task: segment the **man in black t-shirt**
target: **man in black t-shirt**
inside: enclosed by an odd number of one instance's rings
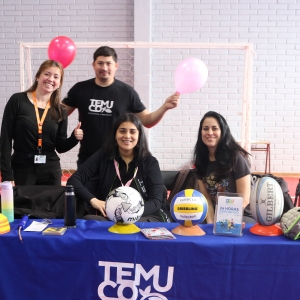
[[[126,111],[134,113],[138,116],[145,127],[150,128],[157,124],[162,118],[167,110],[177,107],[179,100],[179,94],[175,93],[166,99],[163,105],[154,112],[149,112],[141,101],[136,91],[130,86],[116,79],[115,74],[118,68],[117,55],[114,49],[106,46],[97,49],[94,54],[93,66],[95,73],[95,78],[76,83],[70,90],[67,95],[63,100],[63,104],[66,106],[69,116],[77,107],[79,114],[79,118],[84,135],[80,148],[78,158],[78,166],[82,163],[94,153],[101,148],[109,131],[117,117]]]

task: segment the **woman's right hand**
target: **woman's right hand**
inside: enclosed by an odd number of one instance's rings
[[[74,134],[77,140],[79,140],[79,141],[83,139],[83,131],[84,130],[80,129],[81,125],[81,122],[79,122],[77,126],[74,130]]]
[[[105,210],[105,201],[97,199],[98,198],[93,198],[90,200],[90,204],[93,205],[91,206],[97,210],[99,210],[104,217],[107,217]]]

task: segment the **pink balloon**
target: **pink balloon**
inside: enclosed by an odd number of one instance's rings
[[[74,42],[69,38],[65,36],[58,36],[51,41],[48,47],[48,55],[49,59],[55,60],[61,63],[64,68],[66,68],[73,60],[76,54],[76,48]]]
[[[206,65],[200,59],[194,58],[189,58],[182,61],[177,67],[175,73],[175,83],[176,91],[182,94],[187,93],[191,93],[200,89],[206,83],[208,76],[208,70]]]

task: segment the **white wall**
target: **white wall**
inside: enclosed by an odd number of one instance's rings
[[[253,43],[256,54],[254,58],[252,116],[252,139],[265,139],[271,141],[271,172],[299,173],[299,157],[300,139],[299,129],[300,121],[299,116],[300,50],[299,42],[300,8],[300,1],[292,0],[235,0],[200,0],[170,1],[152,0],[153,9],[152,14],[152,41],[189,42],[207,42],[211,43],[230,42],[248,42]],[[182,149],[184,138],[188,142],[194,139],[194,131],[196,124],[190,125],[191,122],[196,123],[207,110],[215,110],[226,116],[234,135],[238,136],[238,129],[236,125],[236,119],[231,112],[238,113],[234,105],[240,105],[236,96],[233,82],[235,75],[231,76],[227,79],[225,74],[219,76],[219,82],[214,75],[214,84],[210,81],[211,75],[207,87],[198,93],[199,102],[195,103],[183,96],[180,109],[169,114],[170,118],[164,120],[165,124],[161,123],[160,126],[174,126],[169,133],[173,140],[180,138],[181,143],[179,148],[169,153],[159,153],[160,162],[171,162],[179,154],[186,158],[186,149]],[[227,55],[220,54],[219,59],[214,60],[214,56],[204,53],[205,62],[216,72],[230,62]],[[253,155],[253,171],[263,171],[265,153],[256,151]],[[182,122],[178,127],[185,127],[184,132],[176,128],[176,118]],[[191,121],[186,125],[182,114]],[[162,127],[154,129],[162,132]]]
[[[0,116],[2,121],[3,110],[6,102],[13,93],[20,91],[19,42],[50,42],[54,37],[62,35],[69,37],[75,42],[84,42],[99,41],[99,47],[103,45],[100,41],[133,41],[134,27],[134,0],[56,0],[52,1],[38,0],[0,0],[0,68],[1,72],[0,87]],[[78,81],[94,77],[94,73],[91,65],[93,61],[93,53],[96,49],[78,49],[75,59],[65,70],[65,77],[62,95],[66,94],[70,87]],[[62,167],[68,169],[76,169],[76,164],[78,148],[75,148],[61,156]],[[31,51],[33,64],[33,76],[41,63],[48,58],[46,49],[35,49]],[[73,130],[77,123],[77,113],[73,113],[69,120],[69,133]],[[124,71],[120,71],[119,77],[127,76],[126,66]]]
[[[19,41],[30,42],[50,41],[54,36],[65,35],[76,41],[134,41],[135,26],[146,26],[145,21],[150,22],[151,33],[150,40],[156,42],[198,42],[223,43],[248,42],[253,43],[256,54],[254,58],[252,116],[252,139],[268,139],[271,143],[271,172],[299,173],[299,161],[300,135],[298,130],[300,123],[298,108],[300,72],[299,62],[300,58],[299,39],[300,1],[290,0],[151,0],[149,13],[151,17],[134,21],[134,5],[138,0],[60,0],[54,1],[0,0],[0,68],[2,75],[0,82],[0,117],[7,101],[12,93],[19,91]],[[235,137],[240,138],[240,132],[244,55],[237,51],[216,51],[200,50],[160,51],[152,51],[150,99],[144,99],[151,111],[161,105],[166,97],[174,91],[173,75],[177,64],[181,59],[190,56],[198,56],[208,65],[209,77],[207,83],[199,92],[182,95],[179,108],[168,112],[161,123],[149,131],[149,136],[152,152],[159,160],[162,169],[178,169],[190,159],[201,117],[207,110],[216,110],[225,116]],[[79,51],[74,61],[66,70],[66,80],[64,86],[64,93],[76,82],[93,76],[91,65],[93,49]],[[63,168],[74,168],[77,149],[62,156]],[[253,171],[264,171],[264,154],[256,152],[253,156]],[[34,55],[36,65],[48,58],[47,54],[41,50]],[[76,124],[76,114],[70,118],[70,131]]]

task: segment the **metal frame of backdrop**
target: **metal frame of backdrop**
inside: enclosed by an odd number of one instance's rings
[[[253,43],[179,43],[157,42],[106,42],[76,42],[75,44],[77,48],[97,48],[99,45],[104,44],[110,47],[117,48],[147,49],[158,48],[174,49],[179,48],[183,49],[186,48],[193,49],[237,49],[245,52],[244,65],[243,99],[242,104],[242,117],[241,140],[241,146],[250,153],[251,151],[251,123],[252,83],[253,61]],[[32,83],[31,53],[30,49],[36,48],[48,48],[50,42],[29,42],[31,43],[20,42],[20,77],[21,91],[25,91],[25,67],[26,65],[27,83],[30,87]],[[26,54],[26,60],[25,57],[25,52]]]

